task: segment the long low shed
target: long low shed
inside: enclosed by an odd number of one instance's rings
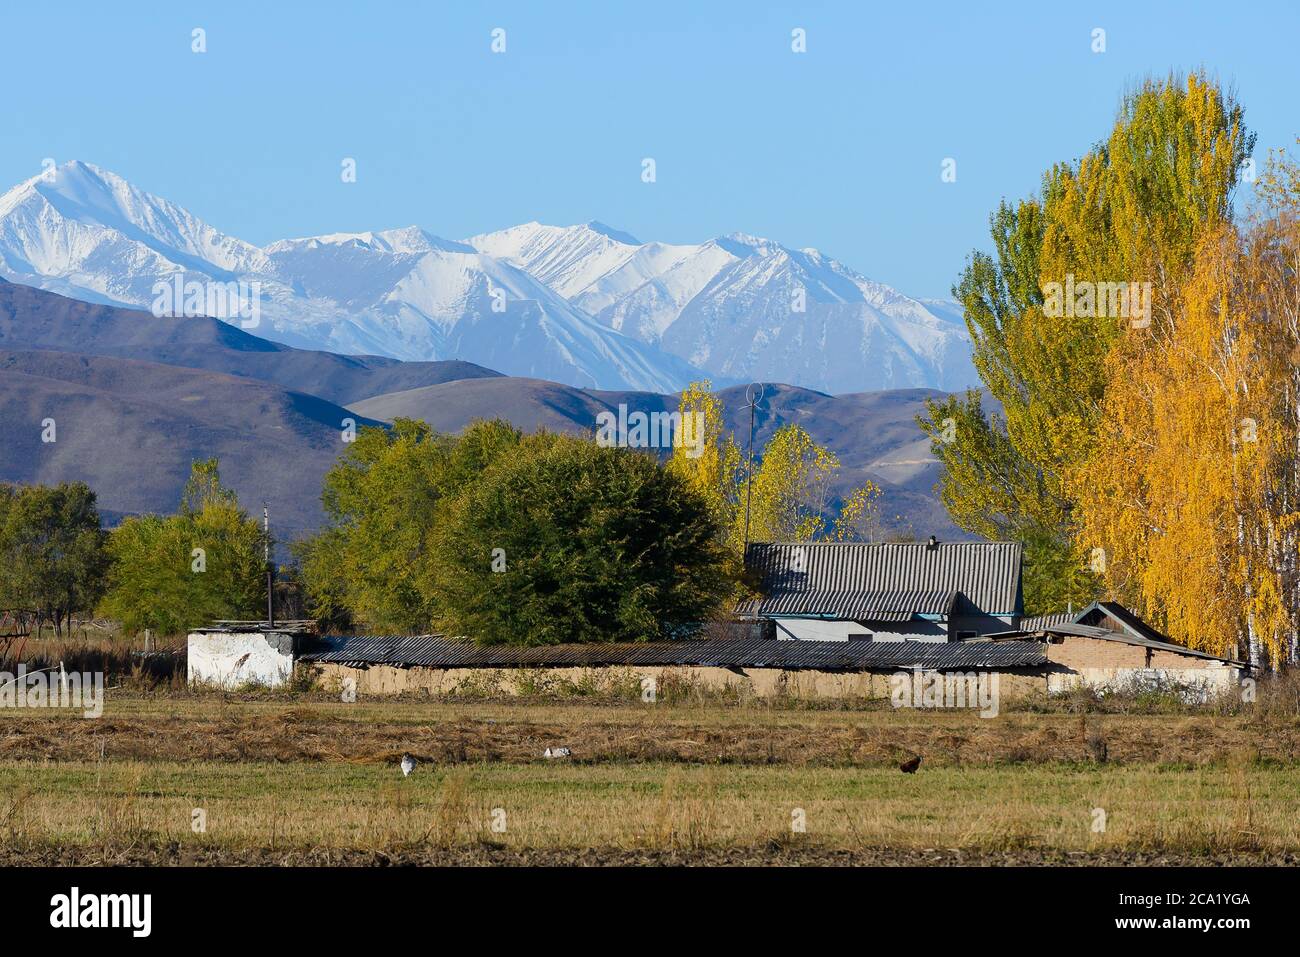
[[[951,643],[892,642],[886,643],[823,641],[784,642],[767,639],[669,641],[648,643],[566,645],[534,647],[480,646],[438,635],[328,637],[300,657],[328,685],[351,680],[359,694],[387,694],[407,692],[450,693],[470,686],[490,692],[509,694],[521,687],[520,670],[529,670],[528,687],[550,678],[571,680],[581,669],[618,669],[658,684],[671,676],[714,688],[745,686],[760,696],[784,693],[815,697],[881,697],[890,695],[889,677],[901,671],[1000,674],[1002,693],[1046,688],[1045,668],[1050,663],[1042,645],[1031,641]]]
[[[480,646],[438,635],[414,636],[356,636],[323,638],[324,648],[302,654],[303,661],[361,666],[378,664],[408,667],[471,668],[638,666],[642,665],[847,670],[920,667],[929,670],[959,670],[1043,665],[1048,660],[1041,645],[1033,641],[977,642],[943,644],[898,642],[886,643],[824,641],[783,642],[768,639],[671,641],[647,643],[606,643],[522,647],[502,645]]]
[[[299,622],[277,624],[230,622],[189,635],[189,681],[235,688],[247,684],[282,685],[299,669],[310,669],[325,685],[350,687],[363,694],[462,693],[511,694],[566,681],[598,687],[675,680],[701,687],[743,689],[758,695],[788,694],[811,697],[883,697],[897,691],[900,671],[996,677],[1000,695],[1062,692],[1080,684],[1106,689],[1149,687],[1174,689],[1198,699],[1235,692],[1249,673],[1246,663],[1171,644],[1129,613],[1098,606],[1087,613],[1092,625],[1075,621],[1007,632],[960,642],[884,641],[787,641],[757,637],[523,647],[500,645],[483,646],[441,635],[315,636]]]

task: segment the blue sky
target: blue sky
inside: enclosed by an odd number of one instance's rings
[[[986,246],[987,215],[1001,197],[1026,195],[1052,161],[1075,158],[1108,131],[1123,88],[1146,75],[1202,67],[1234,86],[1258,137],[1257,157],[1300,136],[1299,4],[1150,2],[1068,4],[875,3],[370,3],[7,4],[0,13],[0,57],[11,87],[0,137],[0,188],[39,173],[43,158],[88,160],[186,207],[222,230],[261,245],[277,238],[418,224],[452,239],[535,219],[560,225],[598,219],[645,239],[692,243],[735,230],[764,236],[794,247],[812,246],[913,296],[945,296],[971,247]],[[207,53],[190,52],[194,27],[206,29]],[[357,182],[340,181],[343,158],[357,160]],[[791,52],[791,30],[807,32],[807,53]],[[941,182],[941,162],[957,159],[957,182]],[[506,30],[506,53],[492,54],[490,32]],[[1106,29],[1106,53],[1093,54],[1091,32]],[[642,183],[641,162],[656,160],[657,182]]]

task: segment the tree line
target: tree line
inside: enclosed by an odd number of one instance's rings
[[[1196,73],[1143,82],[1125,96],[1109,136],[1076,161],[1058,163],[1045,173],[1037,195],[999,205],[990,218],[993,252],[975,251],[954,288],[973,338],[975,363],[992,406],[978,390],[931,403],[920,422],[945,468],[940,493],[956,525],[979,535],[1026,542],[1026,610],[1046,614],[1099,597],[1116,597],[1188,647],[1273,663],[1295,659],[1300,611],[1300,288],[1300,177],[1291,158],[1277,151],[1257,169],[1242,106],[1207,75]],[[1242,181],[1255,182],[1253,206],[1237,215],[1233,199]]]
[[[719,614],[742,593],[744,535],[751,540],[852,540],[876,535],[879,489],[869,483],[839,500],[828,489],[839,460],[796,425],[780,427],[750,463],[723,425],[722,404],[705,381],[682,392],[681,420],[704,435],[682,435],[664,460],[648,450],[607,447],[591,437],[541,432],[527,436],[502,420],[475,422],[458,435],[438,433],[418,420],[360,429],[322,481],[323,529],[289,547],[293,562],[279,573],[300,583],[310,613],[331,629],[451,633],[486,643],[544,644],[597,641],[637,641],[670,636]],[[20,629],[48,621],[62,634],[74,611],[95,611],[133,632],[180,633],[219,618],[260,617],[265,606],[265,534],[221,480],[217,460],[195,462],[175,514],[131,516],[110,532],[102,529],[94,494],[84,483],[0,488],[0,607]]]
[[[748,502],[750,540],[852,539],[872,533],[879,490],[870,484],[839,501],[827,489],[838,460],[796,424],[779,428],[749,466],[723,424],[722,405],[707,381],[693,384],[679,397],[682,427],[704,431],[680,436],[666,462],[645,450],[605,447],[591,437],[543,432],[527,435],[500,420],[474,422],[459,435],[437,434],[421,421],[397,419],[391,428],[364,428],[324,479],[322,502],[329,522],[320,533],[294,546],[313,614],[337,625],[404,632],[430,630],[472,637],[477,642],[540,645],[567,642],[638,641],[671,636],[687,625],[702,623],[724,610],[743,590],[744,505]]]
[[[234,492],[221,484],[216,459],[194,463],[176,515],[127,517],[114,531],[103,530],[94,492],[82,481],[48,486],[0,486],[0,612],[10,633],[25,634],[49,624],[58,636],[69,631],[73,613],[96,613],[120,621],[128,632],[149,628],[160,634],[174,634],[216,618],[256,615],[265,597],[264,535],[260,526],[238,505]]]

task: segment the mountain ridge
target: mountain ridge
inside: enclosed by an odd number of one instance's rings
[[[475,419],[503,417],[519,428],[591,433],[598,413],[625,404],[631,409],[671,412],[678,402],[674,394],[579,389],[557,382],[511,377],[463,362],[402,363],[391,359],[304,351],[263,339],[212,318],[178,319],[83,302],[0,279],[0,415],[10,436],[0,460],[0,481],[32,483],[85,480],[96,489],[107,517],[173,509],[193,459],[215,456],[248,508],[270,499],[280,533],[287,539],[313,531],[321,521],[320,479],[343,451],[344,420],[376,425],[402,415],[425,420],[434,430],[456,432]],[[882,486],[882,529],[961,538],[932,491],[940,469],[914,419],[935,391],[923,389],[832,396],[791,385],[773,384],[755,419],[758,447],[782,424],[798,422],[843,462],[831,485],[836,496],[869,479]],[[743,444],[749,426],[743,386],[720,389],[728,424]],[[53,417],[58,427],[56,443],[41,442],[42,420]]]
[[[517,376],[536,376],[578,387],[672,391],[705,376],[721,386],[747,380],[781,380],[826,392],[920,386],[953,389],[975,384],[967,330],[944,311],[864,277],[814,249],[791,250],[774,241],[737,232],[695,244],[648,243],[598,221],[567,227],[528,223],[460,240],[445,239],[420,226],[279,240],[260,248],[220,231],[177,205],[92,164],[75,160],[18,184],[0,197],[0,277],[88,301],[138,308],[152,305],[154,284],[177,274],[200,283],[257,282],[260,335],[295,347],[409,360],[461,359]]]

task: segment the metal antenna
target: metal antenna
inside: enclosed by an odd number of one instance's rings
[[[746,390],[747,406],[750,412],[748,448],[748,460],[746,476],[746,496],[744,541],[742,563],[747,556],[750,531],[750,516],[752,491],[753,442],[755,418],[755,408],[765,395],[765,386],[760,383],[751,383]]]
[[[268,625],[274,626],[273,591],[274,568],[271,562],[270,554],[269,509],[268,503],[263,502],[264,516],[264,556],[267,584],[267,605]]]

